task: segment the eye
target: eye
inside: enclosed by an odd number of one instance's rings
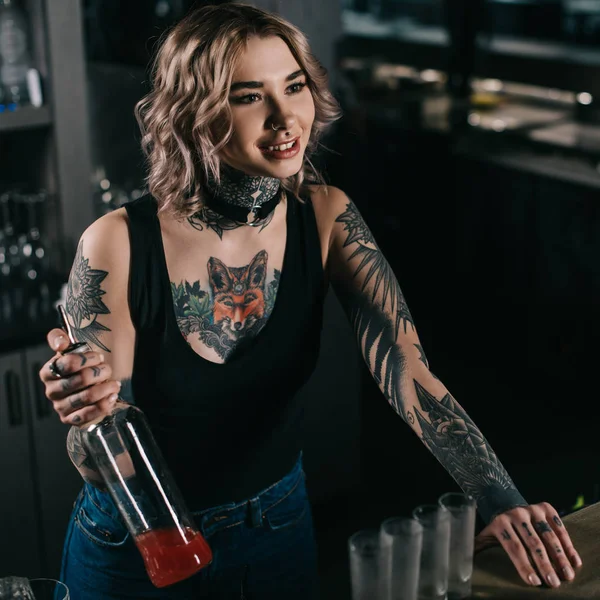
[[[234,305],[233,301],[229,298],[224,298],[226,299],[221,300],[221,304],[222,304],[228,307],[233,307]]]
[[[236,97],[232,98],[232,101],[236,104],[251,104],[256,102],[260,100],[261,98],[260,94],[252,93],[253,94],[248,94],[244,96]]]
[[[244,301],[245,305],[247,305],[251,303],[257,299],[257,295],[251,293],[246,295]]]
[[[287,91],[291,94],[296,94],[300,92],[306,87],[307,83],[305,82],[298,82],[291,84],[287,89]]]

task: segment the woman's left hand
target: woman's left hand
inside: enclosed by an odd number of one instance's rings
[[[503,546],[523,580],[531,585],[541,585],[540,576],[550,587],[560,587],[560,579],[571,580],[575,577],[575,569],[580,567],[582,562],[558,513],[549,503],[543,503],[514,508],[496,516],[475,538],[475,552],[492,545],[499,543]],[[537,568],[537,575],[531,563]]]

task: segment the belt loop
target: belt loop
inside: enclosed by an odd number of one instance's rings
[[[249,509],[250,523],[251,527],[258,527],[262,526],[262,514],[260,498],[256,497],[248,501]]]

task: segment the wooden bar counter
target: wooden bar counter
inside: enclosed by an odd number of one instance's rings
[[[575,547],[582,558],[583,566],[577,570],[575,579],[571,582],[563,582],[559,588],[553,589],[546,586],[534,587],[526,585],[521,579],[505,551],[499,546],[486,549],[478,553],[474,558],[473,599],[508,600],[512,599],[527,600],[531,598],[558,598],[568,600],[600,600],[600,503],[596,503],[568,515],[563,518]]]

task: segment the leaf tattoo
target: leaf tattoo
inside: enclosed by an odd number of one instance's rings
[[[387,314],[382,311],[377,307],[373,308],[368,299],[362,294],[356,294],[349,303],[348,298],[344,299],[350,307],[349,317],[364,359],[376,383],[382,387],[384,395],[394,410],[407,422],[414,422],[414,418],[406,413],[406,408],[402,396],[401,388],[403,376],[405,371],[406,359],[401,347],[395,342],[394,324]]]
[[[67,287],[66,311],[71,321],[74,335],[78,341],[83,341],[93,344],[110,353],[109,348],[100,341],[100,336],[105,332],[111,331],[110,329],[98,322],[97,317],[102,314],[111,314],[108,308],[101,299],[106,292],[101,289],[101,284],[109,272],[90,268],[88,259],[83,256],[83,239],[79,243]]]
[[[414,323],[403,295],[397,282],[393,270],[379,249],[370,231],[353,202],[349,201],[344,212],[335,221],[344,224],[344,229],[349,233],[343,245],[357,244],[349,259],[360,258],[360,262],[354,273],[355,277],[364,270],[367,270],[361,290],[365,291],[369,283],[373,280],[373,286],[371,298],[374,302],[378,293],[381,292],[380,308],[384,310],[389,297],[391,313],[395,315],[394,333],[397,334],[403,320],[405,334],[409,323],[414,329]]]

